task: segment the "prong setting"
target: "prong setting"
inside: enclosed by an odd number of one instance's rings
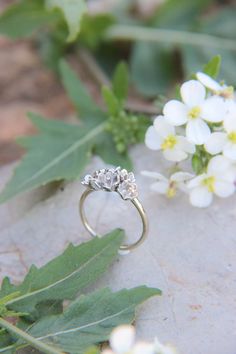
[[[95,171],[93,175],[86,175],[83,180],[82,184],[93,190],[99,190],[111,192],[114,191],[119,193],[123,200],[131,200],[138,197],[138,191],[137,186],[135,182],[135,178],[133,173],[129,172],[125,169],[121,169],[121,167],[117,167],[115,168],[108,168]]]

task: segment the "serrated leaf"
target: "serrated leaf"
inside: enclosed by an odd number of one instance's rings
[[[64,60],[61,60],[59,65],[61,76],[62,82],[66,90],[68,95],[75,107],[78,113],[80,118],[86,120],[86,122],[93,122],[91,123],[103,121],[106,117],[104,112],[100,108],[100,107],[96,105],[92,98],[87,91],[85,87],[81,82],[74,72]]]
[[[36,305],[48,300],[59,300],[72,299],[87,286],[93,282],[104,272],[115,257],[124,235],[121,230],[115,230],[103,238],[96,238],[86,243],[76,246],[70,245],[63,254],[57,257],[41,268],[32,267],[22,283],[18,286],[14,286],[14,292],[19,292],[20,295],[8,301],[5,305],[12,310],[24,312],[33,313]],[[0,298],[7,295],[4,287],[0,292]]]
[[[80,117],[84,120],[83,124],[77,125],[68,124],[58,121],[46,119],[35,114],[30,113],[30,118],[33,123],[39,130],[39,134],[35,136],[18,139],[18,141],[27,151],[21,162],[15,170],[13,175],[3,191],[0,195],[0,203],[4,202],[18,194],[35,188],[50,182],[64,179],[71,180],[79,177],[94,151],[104,157],[107,162],[114,164],[119,160],[127,166],[129,161],[127,155],[118,155],[114,148],[110,144],[112,141],[108,134],[103,135],[106,125],[107,113],[104,113],[93,101],[80,81],[66,63],[62,61],[60,66],[63,81],[71,99],[80,113]],[[101,143],[101,136],[107,138],[108,142],[104,141],[104,145],[112,147],[108,153],[99,147],[96,151],[96,145]]]
[[[49,23],[51,24],[57,20],[58,20],[58,15],[55,13],[50,13],[45,10],[44,5],[44,1],[40,0],[34,1],[24,0],[7,8],[0,17],[0,33],[7,35],[14,39],[29,36],[36,30],[41,27]]]
[[[102,92],[103,98],[105,102],[107,107],[110,114],[110,115],[115,116],[118,114],[121,108],[121,106],[119,102],[114,94],[110,88],[106,86],[103,86],[102,88]]]
[[[92,148],[95,144],[96,139],[104,130],[104,123],[95,126],[91,130],[90,127],[73,125],[57,121],[48,120],[31,113],[30,117],[32,122],[41,131],[38,135],[21,139],[20,143],[29,151],[23,158],[20,164],[15,170],[13,177],[8,183],[0,196],[0,202],[3,202],[24,191],[32,189],[52,181],[64,179],[71,180],[79,176],[88,162],[91,155]]]
[[[129,77],[128,72],[128,68],[125,62],[122,62],[118,64],[115,70],[112,81],[112,86],[114,94],[122,103],[127,97],[128,93]]]
[[[220,70],[221,62],[221,57],[220,55],[216,55],[204,66],[203,71],[203,72],[212,77],[215,78],[218,76]]]
[[[81,354],[90,346],[107,340],[113,328],[121,324],[131,323],[134,319],[136,306],[153,296],[161,294],[160,290],[143,286],[129,290],[125,289],[113,294],[109,289],[103,289],[86,296],[82,296],[68,307],[64,314],[57,316],[51,316],[41,320],[29,329],[29,333],[40,341],[45,341],[46,343],[66,352]]]
[[[67,23],[69,34],[67,40],[69,42],[71,42],[75,40],[79,32],[81,19],[84,14],[87,10],[86,2],[83,0],[46,0],[47,7],[50,9],[59,8],[62,12]]]

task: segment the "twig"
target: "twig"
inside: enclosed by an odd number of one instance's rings
[[[219,37],[207,34],[201,33],[181,31],[142,27],[143,26],[118,25],[114,25],[105,33],[105,39],[110,40],[135,41],[142,41],[155,42],[190,45],[203,47],[210,47],[214,48],[231,50],[236,51],[236,41],[232,39]]]

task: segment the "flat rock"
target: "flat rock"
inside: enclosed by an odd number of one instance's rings
[[[223,200],[217,199],[210,208],[202,210],[191,207],[185,195],[180,195],[171,201],[150,191],[149,186],[150,180],[140,175],[141,170],[163,171],[165,167],[163,161],[157,160],[157,154],[149,151],[143,146],[137,146],[132,152],[137,180],[140,192],[140,198],[147,212],[150,223],[150,230],[148,240],[136,250],[125,256],[120,256],[108,273],[95,286],[109,286],[113,289],[128,288],[144,284],[162,289],[164,295],[152,299],[143,305],[138,312],[137,319],[138,338],[150,340],[157,336],[162,342],[172,342],[183,354],[235,354],[236,342],[236,231],[236,197]],[[62,252],[69,242],[78,244],[90,239],[78,216],[78,201],[85,188],[77,181],[58,189],[56,193],[45,200],[48,190],[44,188],[19,196],[0,207],[0,275],[1,279],[7,274],[15,283],[21,280],[32,263],[40,266]],[[91,222],[100,233],[105,233],[117,227],[123,227],[127,232],[127,238],[131,242],[138,238],[141,230],[141,223],[136,211],[129,202],[125,202],[112,193],[97,192],[88,201],[88,205]],[[0,169],[0,187],[8,179],[14,166],[9,166]],[[85,173],[105,166],[100,159],[95,157]]]

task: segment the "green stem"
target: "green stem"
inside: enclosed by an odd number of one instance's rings
[[[64,353],[36,339],[30,335],[2,318],[0,318],[0,327],[4,328],[11,333],[22,339],[30,345],[42,352],[48,354],[60,354]]]
[[[200,46],[232,50],[236,50],[236,41],[232,39],[219,37],[207,34],[201,33],[181,31],[171,30],[167,29],[151,28],[139,26],[123,25],[113,25],[107,32],[104,39],[111,40],[138,41],[143,41],[156,42],[176,44],[187,44],[195,46]]]

